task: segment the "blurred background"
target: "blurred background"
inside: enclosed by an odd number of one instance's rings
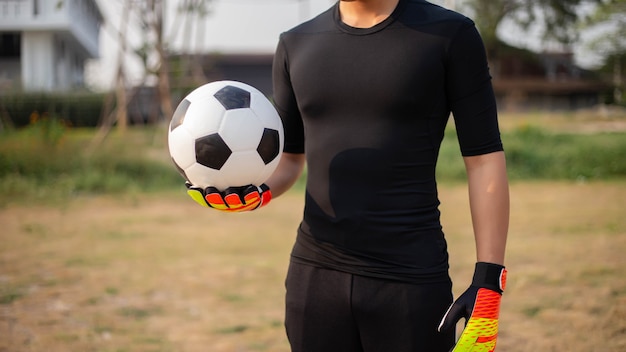
[[[203,82],[219,79],[237,79],[253,84],[271,97],[270,70],[272,55],[280,33],[330,7],[332,0],[199,0],[141,1],[3,0],[0,4],[1,23],[0,90],[3,97],[2,125],[13,123],[20,126],[28,122],[29,111],[21,111],[11,102],[15,95],[57,95],[55,100],[71,100],[71,95],[96,93],[102,95],[104,115],[114,113],[111,104],[104,104],[110,94],[115,96],[115,116],[101,116],[101,121],[78,121],[76,116],[63,117],[81,125],[116,124],[123,126],[133,123],[164,121],[183,95]],[[433,2],[460,11],[474,19],[485,42],[500,108],[504,111],[562,110],[623,105],[623,64],[626,45],[624,3],[618,0],[565,0],[549,2],[528,0],[449,0]],[[28,97],[21,96],[25,104],[31,105]]]
[[[0,351],[289,351],[282,325],[283,281],[293,237],[301,215],[304,177],[290,192],[258,212],[228,216],[206,212],[186,197],[183,180],[174,167],[167,151],[167,124],[179,101],[194,88],[213,80],[238,80],[255,86],[271,98],[271,62],[279,34],[333,6],[332,0],[0,0]],[[496,95],[511,184],[512,210],[508,252],[509,285],[503,301],[499,351],[576,351],[621,352],[626,350],[626,157],[626,106],[624,86],[626,75],[626,0],[448,0],[431,2],[461,12],[474,20],[485,42]],[[448,124],[437,169],[444,226],[450,245],[456,295],[471,281],[474,255],[463,164],[453,124]]]

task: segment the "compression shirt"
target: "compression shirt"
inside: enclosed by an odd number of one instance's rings
[[[449,115],[453,114],[462,156],[473,156],[502,150],[495,101],[483,43],[472,21],[457,13],[421,0],[401,0],[389,18],[371,28],[353,28],[341,21],[337,4],[313,19],[281,34],[275,55],[273,68],[274,100],[285,127],[285,153],[306,153],[307,177],[304,214],[292,253],[292,260],[307,264],[336,269],[356,274],[417,283],[447,280],[448,258],[447,247],[441,225],[435,171],[438,154]]]

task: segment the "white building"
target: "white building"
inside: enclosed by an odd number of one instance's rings
[[[84,87],[84,67],[86,60],[98,57],[100,26],[103,20],[102,14],[95,0],[0,0],[0,92],[4,90],[44,91],[65,91]]]

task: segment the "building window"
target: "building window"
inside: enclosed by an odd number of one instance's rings
[[[19,33],[15,32],[6,32],[0,34],[0,58],[19,58],[21,51],[21,37]]]

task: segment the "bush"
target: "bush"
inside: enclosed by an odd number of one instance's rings
[[[167,153],[163,143],[154,138],[155,133],[163,132],[153,129],[137,130],[133,128],[123,135],[114,133],[107,137],[104,144],[94,151],[90,151],[90,143],[94,135],[93,130],[75,129],[68,128],[58,122],[45,122],[51,127],[44,127],[41,121],[25,128],[0,135],[0,203],[22,199],[62,199],[79,194],[110,193],[116,194],[135,191],[148,192],[178,187],[182,185],[183,180],[166,158],[148,158],[144,154],[153,150],[157,156]],[[46,130],[55,130],[53,138],[44,138]]]
[[[75,127],[90,127],[97,126],[103,106],[104,98],[104,94],[86,93],[17,93],[13,94],[0,95],[0,106],[3,106],[7,115],[15,127],[23,127],[29,125],[33,119],[36,119],[54,116],[57,119],[67,125]]]
[[[166,145],[167,129],[153,126],[130,128],[123,134],[114,130],[97,150],[90,151],[90,144],[96,134],[94,129],[69,128],[56,118],[38,119],[27,127],[0,134],[0,204],[17,201],[41,201],[56,200],[82,194],[117,194],[182,189],[184,180],[176,171],[169,158]],[[508,170],[511,180],[543,179],[588,180],[606,180],[626,177],[626,133],[607,133],[583,135],[549,133],[537,127],[525,126],[502,134],[507,156]],[[454,128],[446,131],[440,154],[437,172],[439,181],[461,181],[465,179],[465,171]],[[304,187],[304,175],[295,188],[300,192]]]
[[[542,179],[589,180],[602,180],[626,177],[626,132],[587,134],[574,134],[550,133],[538,127],[530,126],[524,126],[502,134],[502,138],[506,154],[509,177],[513,180]],[[458,150],[455,131],[451,129],[446,132],[438,166],[439,179],[460,180],[465,178],[465,172],[463,162]]]

